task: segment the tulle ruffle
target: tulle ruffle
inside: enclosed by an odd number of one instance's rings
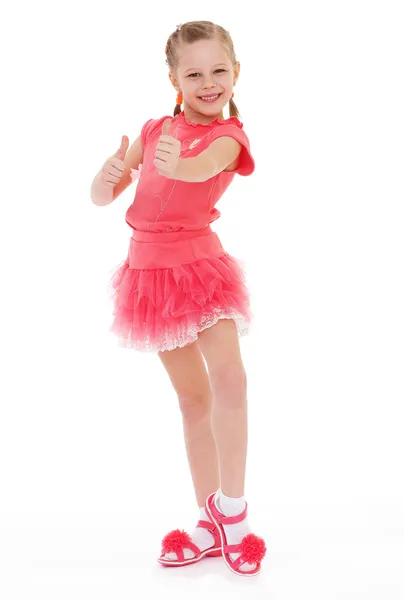
[[[230,318],[235,321],[239,336],[247,334],[252,317],[250,309],[249,293],[245,283],[245,274],[241,264],[233,257],[227,253],[217,258],[206,258],[174,267],[157,269],[131,269],[127,259],[113,270],[108,286],[108,293],[113,305],[113,320],[110,330],[118,339],[119,346],[144,351],[165,351],[184,346],[197,340],[199,332],[217,323],[219,319]]]

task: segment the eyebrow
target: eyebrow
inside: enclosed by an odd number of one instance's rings
[[[227,66],[225,67],[229,66],[225,63],[219,63],[213,66],[214,68],[220,66]],[[188,69],[184,72],[193,71],[197,71],[201,69],[199,68],[191,68],[189,69]]]

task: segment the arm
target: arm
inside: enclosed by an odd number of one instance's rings
[[[98,206],[104,206],[109,204],[117,198],[132,182],[130,173],[132,168],[138,168],[139,164],[143,159],[143,149],[141,137],[140,135],[133,143],[119,164],[122,164],[122,174],[118,182],[113,186],[106,185],[102,177],[102,172],[105,164],[100,170],[95,177],[91,186],[90,195],[93,203]]]
[[[175,173],[175,179],[188,182],[203,182],[213,177],[224,170],[230,165],[235,162],[239,155],[242,147],[240,143],[232,137],[228,136],[223,136],[216,139],[203,151],[198,156],[190,158],[179,158],[177,169]]]
[[[111,203],[113,199],[113,188],[106,186],[101,179],[101,169],[95,177],[92,183],[91,188],[90,194],[92,202],[97,206],[104,206]]]
[[[120,196],[132,182],[131,174],[131,169],[138,169],[140,164],[143,160],[144,149],[142,143],[141,135],[139,135],[129,148],[123,162],[123,167],[124,169],[122,177],[118,183],[113,187],[113,201]]]

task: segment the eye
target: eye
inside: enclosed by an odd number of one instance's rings
[[[191,73],[191,74],[187,76],[193,78],[194,78],[194,75],[199,75],[199,73]],[[226,72],[226,70],[224,69],[216,69],[215,73],[216,72]]]

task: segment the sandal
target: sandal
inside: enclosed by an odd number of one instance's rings
[[[199,520],[197,526],[207,528],[213,536],[215,541],[213,546],[202,551],[193,543],[189,534],[178,529],[172,531],[165,536],[162,541],[162,551],[161,556],[157,559],[159,563],[165,566],[183,566],[195,563],[206,557],[216,557],[221,556],[222,552],[221,547],[221,540],[216,526],[210,521]],[[186,559],[183,551],[186,547],[195,553],[194,557]],[[164,554],[175,552],[178,558],[172,560],[164,558]]]
[[[246,518],[247,514],[247,502],[243,512],[235,516],[227,517],[219,511],[214,501],[215,493],[213,493],[206,499],[206,511],[218,529],[221,541],[221,548],[224,561],[231,571],[237,574],[245,576],[252,576],[258,574],[261,569],[261,563],[266,553],[267,548],[263,539],[252,533],[248,534],[242,539],[240,544],[232,545],[228,545],[224,529],[222,524],[232,524],[240,522]],[[256,563],[256,568],[249,571],[240,570],[240,566],[248,562],[250,564]],[[229,555],[231,553],[242,553],[234,562]]]

